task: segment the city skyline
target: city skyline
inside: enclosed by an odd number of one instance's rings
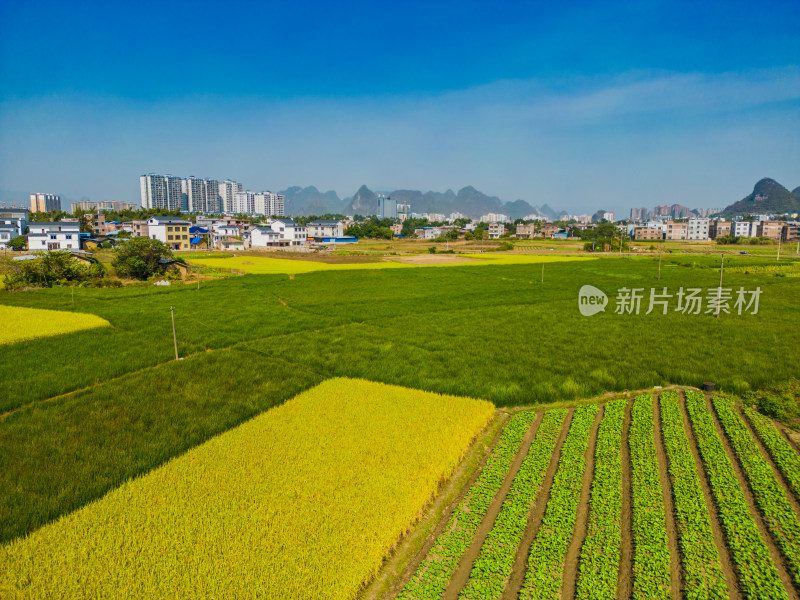
[[[442,191],[470,186],[508,202],[520,199],[572,213],[612,210],[623,216],[633,207],[680,203],[696,208],[723,207],[744,197],[761,177],[771,177],[791,189],[800,185],[800,141],[791,133],[800,130],[800,42],[792,29],[800,10],[793,2],[688,4],[676,2],[578,4],[571,6],[499,6],[476,2],[426,4],[345,2],[333,7],[313,1],[299,5],[227,3],[224,13],[206,3],[158,5],[159,20],[148,20],[145,29],[121,7],[92,3],[45,2],[45,7],[12,0],[0,6],[0,189],[28,193],[46,191],[73,199],[138,201],[136,178],[143,173],[184,173],[217,180],[243,181],[254,190],[312,186],[349,198],[363,183],[375,191],[410,189]],[[237,25],[230,34],[196,38],[179,32],[223,16]],[[175,21],[186,25],[169,36]]]

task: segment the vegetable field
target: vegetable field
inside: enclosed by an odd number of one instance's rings
[[[723,397],[710,397],[691,389],[682,392],[671,390],[571,409],[555,408],[542,413],[520,412],[509,422],[487,463],[450,516],[447,524],[397,586],[399,600],[452,599],[615,599],[797,598],[800,591],[798,555],[800,548],[800,505],[797,498],[798,449],[768,420]]]
[[[440,395],[364,381],[334,378],[197,447],[140,478],[134,479],[72,514],[0,548],[0,597],[30,598],[291,598],[350,599],[375,573],[394,544],[410,528],[443,479],[451,474],[474,437],[496,413],[493,405],[484,401]]]

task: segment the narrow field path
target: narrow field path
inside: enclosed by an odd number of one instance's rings
[[[731,462],[740,487],[744,494],[759,532],[768,549],[781,581],[790,598],[794,600],[800,600],[798,593],[793,584],[780,551],[764,521],[762,514],[758,509],[754,497],[739,463],[715,411],[711,402],[711,395],[706,394],[705,404],[715,428],[721,440],[726,453]]]
[[[628,442],[631,420],[632,399],[629,399],[626,408],[622,434],[621,456],[622,468],[622,498],[621,549],[619,576],[617,590],[618,598],[626,599],[631,598],[633,574],[633,539],[632,520],[631,516],[632,512],[631,462]]]
[[[720,558],[721,566],[726,579],[729,596],[732,600],[741,600],[743,597],[737,583],[737,577],[729,549],[725,541],[717,507],[714,501],[707,475],[702,461],[693,430],[690,423],[683,396],[678,401],[683,421],[684,430],[687,436],[694,460],[699,479],[705,499],[706,506],[709,512],[714,539]]]
[[[670,555],[670,593],[672,598],[678,600],[681,596],[682,582],[681,565],[679,553],[678,534],[675,519],[675,513],[673,497],[672,484],[668,471],[668,461],[662,433],[662,425],[660,415],[660,396],[657,400],[654,394],[654,442],[662,491],[668,547]]]
[[[399,594],[427,555],[437,539],[447,526],[454,511],[472,487],[486,464],[510,419],[510,414],[502,412],[495,417],[500,420],[495,435],[483,448],[476,446],[473,451],[484,453],[468,481],[456,484],[460,475],[468,466],[469,456],[465,457],[460,467],[454,472],[445,488],[427,509],[427,515],[423,517],[423,521],[432,518],[438,519],[434,528],[429,531],[425,541],[411,559],[403,565],[403,544],[412,543],[413,534],[404,539],[401,544],[387,561],[378,578],[369,584],[359,596],[359,600],[376,600],[387,595],[381,591],[381,581],[396,579],[398,571],[403,570],[403,577],[397,578],[391,589],[385,591],[393,598]],[[450,493],[454,485],[461,485],[460,492],[451,498],[446,507],[439,515],[435,517],[445,497],[450,497]]]
[[[573,537],[566,554],[565,558],[561,598],[574,598],[577,586],[578,567],[580,552],[587,533],[587,528],[591,487],[594,476],[596,444],[599,426],[605,411],[604,405],[598,411],[591,432],[585,456],[586,464],[582,481],[580,498],[577,511]]]
[[[510,578],[503,595],[503,600],[517,600],[524,580],[530,548],[541,524],[547,504],[549,500],[551,487],[557,470],[562,446],[571,425],[574,409],[571,409],[565,417],[562,426],[547,472],[541,486],[539,494],[528,517],[528,523],[521,542],[517,550]]]
[[[793,492],[789,483],[786,479],[785,475],[774,461],[768,450],[754,429],[750,421],[744,414],[740,406],[736,405],[734,409],[741,419],[752,438],[754,439],[764,460],[769,463],[775,476],[782,488],[797,517],[800,521],[800,502]]]
[[[518,451],[511,464],[503,483],[491,503],[469,546],[451,577],[446,589],[442,597],[443,600],[457,600],[460,592],[468,581],[473,564],[480,553],[481,548],[488,534],[491,530],[514,480],[530,448],[532,442],[544,416],[544,411],[540,411],[531,424],[522,441]]]

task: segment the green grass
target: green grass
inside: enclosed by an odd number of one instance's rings
[[[665,258],[661,281],[656,280],[657,258],[621,258],[545,263],[545,281],[541,284],[541,263],[504,264],[505,254],[473,266],[350,270],[284,275],[249,275],[187,286],[163,288],[78,289],[61,288],[0,295],[0,304],[95,314],[113,324],[109,327],[60,336],[59,341],[37,340],[4,346],[0,370],[0,412],[17,411],[0,418],[0,541],[19,536],[97,497],[112,488],[326,378],[344,376],[385,382],[429,391],[490,399],[498,406],[531,405],[671,383],[693,385],[712,380],[723,390],[739,393],[796,375],[792,360],[800,330],[795,308],[800,304],[800,280],[767,275],[731,274],[725,285],[763,288],[759,315],[724,315],[718,320],[706,315],[615,315],[613,297],[606,312],[584,318],[577,310],[578,289],[588,283],[613,295],[619,287],[715,287],[718,281],[717,257],[692,256],[704,268],[680,267]],[[169,307],[174,307],[180,363],[175,363]],[[47,400],[85,387],[79,394]],[[180,384],[169,388],[173,372]]]

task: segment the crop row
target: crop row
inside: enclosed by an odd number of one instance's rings
[[[785,559],[792,578],[797,586],[800,587],[800,526],[797,517],[768,461],[763,457],[756,442],[736,412],[730,400],[717,396],[713,401],[715,410],[747,479],[756,502],[768,527],[778,544]]]
[[[781,599],[789,597],[780,580],[777,571],[748,507],[748,502],[739,484],[732,464],[726,453],[706,406],[703,393],[689,389],[686,393],[686,403],[697,442],[733,561],[739,577],[740,588],[744,596],[753,600],[767,598]]]
[[[484,543],[471,571],[469,581],[459,597],[466,600],[479,599],[500,598],[511,573],[517,550],[527,525],[527,516],[539,490],[548,468],[567,411],[563,409],[554,409],[545,414],[532,445],[515,478],[495,522]]]
[[[580,554],[576,596],[577,600],[587,600],[591,598],[615,598],[619,572],[621,536],[622,476],[621,451],[622,433],[627,401],[623,399],[610,402],[605,405],[603,418],[598,429],[595,454],[595,462],[586,537]]]
[[[726,581],[721,566],[719,553],[715,544],[711,522],[694,459],[684,427],[677,392],[669,391],[661,394],[660,399],[663,438],[668,458],[679,538],[684,576],[684,596],[691,599],[711,598],[728,599]]]
[[[757,434],[764,444],[773,460],[785,477],[793,493],[800,501],[800,457],[793,449],[790,444],[773,425],[769,419],[749,407],[745,406],[744,412]]]
[[[553,483],[543,520],[532,545],[528,559],[528,563],[520,598],[525,599],[540,599],[559,598],[562,585],[564,559],[572,539],[586,462],[585,457],[589,437],[598,409],[597,405],[582,406],[575,410],[569,432],[562,447],[557,471]]]
[[[653,412],[652,396],[648,394],[637,396],[632,406],[630,430],[628,439],[631,461],[632,522],[634,550],[633,569],[633,598],[642,599],[670,598],[670,557],[667,541],[665,513],[661,484],[654,441]]]
[[[442,597],[450,578],[470,544],[474,535],[494,498],[502,484],[525,435],[536,415],[534,411],[518,412],[505,427],[494,449],[477,479],[464,498],[455,509],[444,532],[436,540],[428,555],[419,566],[412,578],[398,597],[398,600],[410,600],[437,599]]]

